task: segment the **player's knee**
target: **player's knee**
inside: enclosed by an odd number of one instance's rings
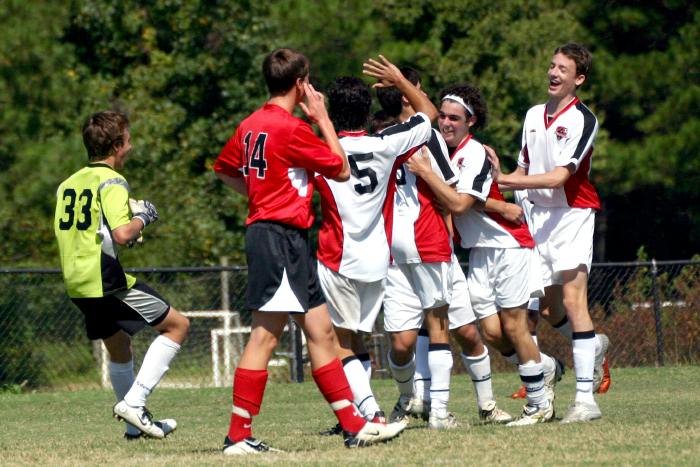
[[[468,324],[459,328],[455,334],[456,338],[463,350],[471,350],[477,347],[482,344],[482,340],[480,335],[476,326],[472,324]]]

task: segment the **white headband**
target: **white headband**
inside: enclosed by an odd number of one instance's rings
[[[459,96],[451,94],[445,95],[442,100],[444,100],[443,101],[448,99],[453,101],[459,104],[466,109],[469,114],[469,116],[474,116],[475,114],[473,107],[467,103]]]

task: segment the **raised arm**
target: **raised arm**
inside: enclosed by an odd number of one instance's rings
[[[385,57],[379,54],[378,60],[369,59],[363,65],[363,74],[376,78],[380,81],[372,86],[376,88],[387,87],[395,87],[400,90],[415,110],[426,114],[433,123],[438,117],[438,110],[426,95],[404,77],[400,70]]]
[[[311,84],[305,82],[304,86],[306,102],[298,104],[302,110],[311,121],[317,125],[326,143],[333,152],[342,158],[343,162],[343,167],[340,173],[333,179],[340,182],[348,180],[350,176],[350,169],[346,154],[341,146],[333,125],[328,115],[323,94],[315,90]]]

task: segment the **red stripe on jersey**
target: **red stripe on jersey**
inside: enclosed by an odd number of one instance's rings
[[[446,262],[451,261],[452,249],[450,243],[450,239],[449,232],[445,223],[443,216],[439,213],[434,204],[435,196],[429,186],[425,183],[423,179],[418,178],[416,182],[419,204],[420,213],[414,225],[414,234],[417,250],[423,263],[438,262]]]
[[[578,97],[574,97],[572,101],[568,104],[561,110],[558,112],[550,119],[547,118],[547,105],[544,106],[544,116],[543,114],[545,127],[547,130],[554,122],[558,117],[564,113],[573,106],[577,104],[579,101]]]
[[[589,175],[593,148],[591,147],[581,162],[577,171],[568,178],[564,185],[564,188],[568,205],[573,208],[591,208],[597,210],[601,207],[599,198],[596,190],[589,180]]]
[[[508,220],[500,214],[493,212],[484,211],[489,217],[495,221],[515,239],[522,248],[534,248],[535,244],[534,240],[525,222],[515,223]],[[496,183],[492,183],[488,197],[495,200],[506,201],[498,188]]]
[[[340,217],[339,211],[329,185],[326,179],[322,177],[316,177],[317,189],[320,195],[323,222],[319,231],[318,239],[319,243],[317,251],[317,257],[320,262],[333,271],[338,272],[342,259],[344,234],[342,221]]]
[[[385,232],[390,251],[391,249],[392,241],[393,221],[394,201],[397,184],[395,182],[398,170],[403,164],[415,151],[412,151],[407,154],[396,159],[391,170],[387,191],[382,210],[385,223]],[[393,262],[393,258],[390,258],[390,262]]]

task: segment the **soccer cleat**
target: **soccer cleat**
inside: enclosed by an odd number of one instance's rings
[[[569,408],[566,414],[560,422],[565,424],[590,421],[602,418],[602,414],[598,406],[595,402],[591,403],[576,401]]]
[[[603,377],[600,386],[596,392],[600,394],[607,393],[611,385],[611,379],[608,361],[607,356],[603,362]]]
[[[166,419],[158,421],[154,421],[153,424],[159,427],[163,430],[164,436],[167,436],[171,433],[177,428],[177,424],[176,420],[172,419]],[[142,438],[143,434],[144,433],[140,432],[133,434],[126,432],[125,431],[124,436],[124,440],[131,441],[136,440]]]
[[[322,436],[333,436],[342,434],[343,432],[341,425],[339,423],[334,426],[326,430],[321,431],[318,433]]]
[[[501,424],[510,422],[514,419],[510,414],[497,407],[496,401],[489,401],[484,408],[480,408],[479,413],[479,419],[482,424]]]
[[[609,338],[604,334],[597,334],[599,340],[601,345],[595,355],[593,381],[593,392],[598,392],[602,383],[604,375],[604,365],[609,345]],[[608,379],[609,377],[609,369],[608,371]]]
[[[151,413],[144,407],[131,407],[122,400],[113,406],[113,414],[117,419],[128,422],[145,434],[151,437],[161,439],[165,437],[165,433],[162,427],[153,422]]]
[[[519,418],[507,424],[508,427],[533,425],[539,423],[545,423],[553,419],[555,414],[553,405],[549,404],[546,408],[526,404],[523,408],[523,410]]]
[[[430,400],[424,400],[421,398],[411,398],[408,408],[411,416],[415,418],[420,418],[425,421],[429,421],[430,407]]]
[[[398,436],[406,427],[406,423],[398,422],[386,424],[367,422],[358,433],[353,433],[344,431],[343,433],[345,446],[349,448],[366,447],[378,443],[386,442]]]
[[[555,389],[556,385],[562,378],[565,371],[565,365],[561,360],[557,359],[553,359],[555,363],[555,369],[553,372],[544,374],[544,381],[545,395],[552,407],[555,399]]]
[[[380,411],[376,411],[370,421],[373,423],[385,424],[386,426],[387,422],[387,419],[385,414],[383,411],[379,410]]]
[[[512,393],[510,397],[513,399],[524,399],[528,396],[527,395],[526,389],[524,385],[521,385],[517,392]]]
[[[430,429],[439,430],[448,430],[457,428],[461,425],[457,421],[455,417],[452,413],[446,413],[445,417],[440,417],[436,414],[431,413],[429,417],[428,426]]]
[[[276,449],[252,437],[249,437],[241,441],[233,443],[227,435],[224,442],[223,453],[225,455],[243,455],[258,454],[268,452],[283,452],[282,450]]]
[[[411,398],[407,396],[401,395],[397,401],[390,415],[389,420],[390,423],[400,422],[408,425],[409,420],[410,410],[410,406]]]

